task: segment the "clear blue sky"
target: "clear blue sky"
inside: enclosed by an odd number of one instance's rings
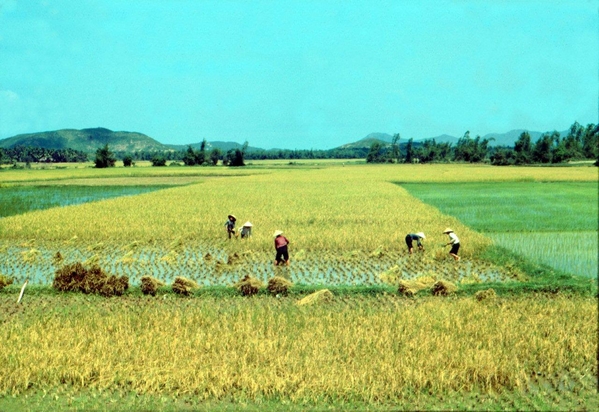
[[[205,140],[248,141],[251,146],[269,148],[327,149],[357,140],[372,132],[399,133],[403,139],[420,139],[446,134],[461,137],[467,129],[472,136],[521,128],[541,132],[567,129],[575,120],[584,125],[597,122],[599,83],[599,0],[428,1],[352,1],[312,0],[308,1],[96,0],[0,0],[0,139],[24,133],[71,128],[105,127],[116,131],[138,131],[163,143],[186,144]]]

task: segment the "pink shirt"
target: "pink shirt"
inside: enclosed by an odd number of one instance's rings
[[[275,245],[276,250],[277,249],[281,247],[286,246],[289,242],[283,235],[276,237],[274,241]]]

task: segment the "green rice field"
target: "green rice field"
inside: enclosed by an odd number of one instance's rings
[[[118,197],[136,195],[161,189],[168,186],[74,186],[70,185],[66,186],[57,186],[18,186],[0,187],[0,218],[25,213],[31,211],[78,204]]]
[[[594,277],[598,274],[597,258],[598,242],[598,182],[495,182],[493,183],[463,183],[441,184],[434,183],[414,184],[402,184],[409,192],[423,201],[436,207],[442,212],[454,216],[467,225],[489,236],[496,244],[535,261],[568,273]]]

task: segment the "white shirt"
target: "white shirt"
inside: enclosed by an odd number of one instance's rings
[[[447,234],[448,235],[450,239],[450,243],[453,244],[457,244],[459,243],[459,239],[455,233],[451,232]]]

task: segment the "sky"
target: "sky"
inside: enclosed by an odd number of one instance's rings
[[[472,136],[522,129],[542,132],[567,129],[576,121],[583,125],[599,122],[599,0],[490,0],[484,1],[448,0],[342,0],[236,0],[0,0],[0,139],[24,133],[97,127],[143,133],[164,144],[191,144],[202,140],[248,142],[251,147],[297,149],[329,149],[358,140],[373,132],[396,134],[417,140],[447,134],[460,138],[468,130]]]

